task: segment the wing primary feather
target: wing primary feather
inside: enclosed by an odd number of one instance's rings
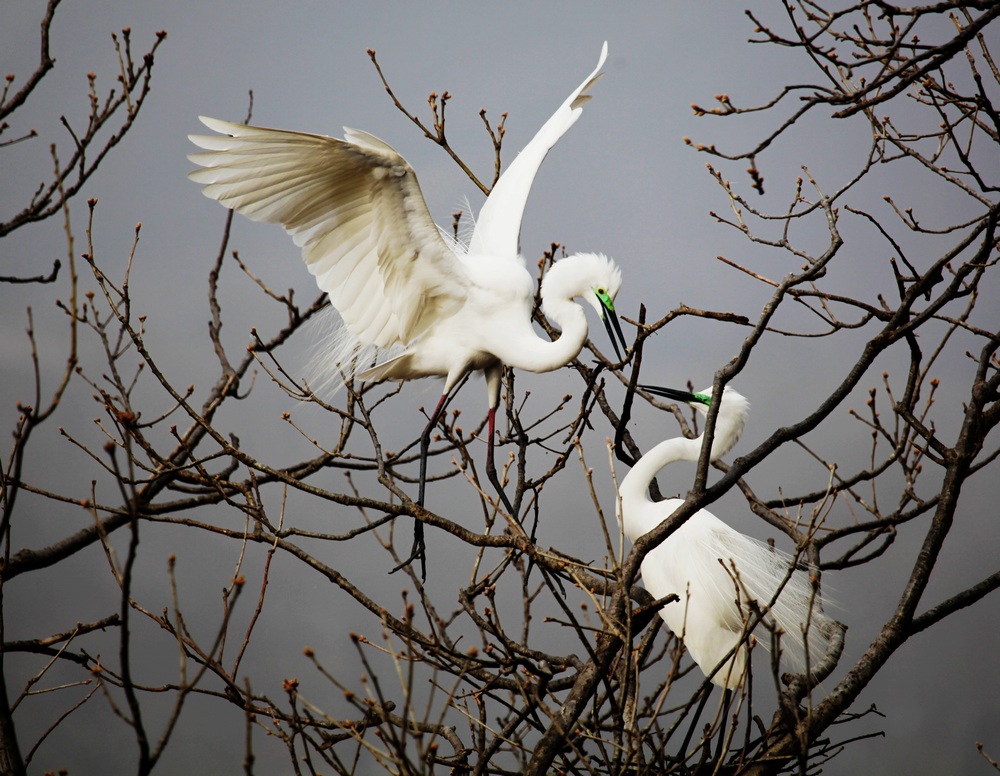
[[[523,214],[533,180],[542,162],[551,148],[576,121],[582,112],[582,107],[591,97],[586,91],[599,80],[607,55],[607,43],[605,42],[595,69],[566,99],[503,173],[490,193],[479,214],[469,247],[470,254],[488,254],[505,258],[520,259],[520,231]]]
[[[346,128],[344,140],[319,135],[244,125],[201,116],[202,123],[218,135],[190,135],[192,142],[201,149],[189,156],[200,167],[188,176],[202,185],[204,194],[254,220],[281,224],[300,248],[306,264],[341,315],[340,329],[327,339],[327,370],[353,373],[360,354],[398,353],[434,324],[460,310],[467,297],[470,282],[459,253],[433,223],[412,168],[391,146],[369,133]]]

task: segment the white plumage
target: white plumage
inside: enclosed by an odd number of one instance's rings
[[[767,613],[765,620],[781,630],[782,657],[791,668],[803,670],[807,657],[814,666],[825,654],[830,624],[817,593],[815,597],[807,573],[798,569],[789,576],[793,558],[735,530],[706,510],[698,511],[645,557],[640,567],[644,586],[657,600],[675,592],[681,599],[662,608],[659,613],[672,632],[682,639],[689,654],[707,676],[718,666],[711,680],[723,689],[736,689],[745,676],[747,657],[745,626],[755,616],[750,602]],[[698,461],[702,443],[702,435],[694,439],[672,438],[658,444],[638,461],[620,485],[620,517],[625,534],[633,541],[656,528],[684,502],[680,498],[653,502],[648,495],[648,485],[659,470],[676,460]],[[747,399],[727,386],[717,417],[710,459],[717,460],[736,444],[743,430],[749,407]],[[647,387],[650,392],[688,403],[705,414],[711,401],[711,388],[699,394]],[[766,633],[759,641],[767,649],[771,640]],[[766,609],[781,588],[773,607]]]
[[[414,341],[433,323],[460,310],[469,286],[461,261],[445,243],[431,219],[411,168],[392,148],[366,133],[348,130],[345,141],[290,131],[258,128],[202,117],[202,122],[221,136],[192,136],[191,140],[207,151],[191,154],[190,159],[206,168],[189,173],[192,180],[204,184],[203,193],[253,220],[281,224],[301,249],[307,267],[340,314],[346,326],[359,342],[385,348]]]
[[[219,135],[191,135],[191,140],[204,150],[188,157],[203,168],[189,174],[206,195],[254,220],[282,225],[301,249],[306,265],[341,316],[346,333],[330,358],[336,368],[352,372],[357,354],[366,348],[393,349],[394,357],[356,375],[363,380],[445,377],[443,394],[422,439],[420,504],[423,500],[426,444],[451,389],[471,370],[485,371],[490,413],[488,473],[510,509],[495,474],[492,459],[493,429],[503,364],[540,373],[562,367],[578,355],[589,333],[585,313],[572,299],[583,298],[604,321],[617,354],[615,335],[625,344],[612,304],[622,281],[616,263],[599,254],[577,254],[558,261],[546,275],[541,290],[544,308],[563,333],[555,342],[539,337],[531,323],[535,284],[518,247],[521,221],[533,178],[548,151],[577,120],[607,56],[605,43],[597,67],[568,97],[503,174],[480,211],[467,253],[445,239],[431,218],[412,167],[391,147],[371,134],[346,128],[345,139],[248,126],[207,118],[200,119]]]

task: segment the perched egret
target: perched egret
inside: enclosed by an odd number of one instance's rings
[[[727,706],[731,691],[741,684],[747,669],[747,627],[761,611],[768,626],[781,630],[781,657],[797,671],[819,661],[826,652],[830,621],[823,612],[820,595],[815,593],[806,572],[793,569],[793,558],[751,537],[743,535],[706,510],[699,510],[643,558],[641,572],[644,586],[656,600],[676,593],[680,600],[660,608],[660,615],[672,632],[682,640],[689,654],[711,681],[725,691]],[[653,530],[684,503],[676,498],[654,502],[648,496],[649,483],[662,468],[676,461],[698,461],[702,445],[702,435],[692,439],[677,437],[660,442],[636,463],[620,485],[620,518],[624,534],[633,542]],[[746,398],[727,386],[717,415],[710,457],[714,461],[729,451],[737,442],[743,430],[750,406]],[[711,387],[700,394],[643,385],[645,391],[689,404],[705,415],[713,399]],[[708,696],[706,692],[695,714],[695,723]],[[759,639],[764,648],[770,647],[770,637]],[[681,749],[682,757],[690,736],[690,730]]]
[[[542,373],[564,366],[579,354],[589,334],[586,315],[576,298],[588,302],[604,322],[619,360],[617,337],[626,344],[612,304],[622,282],[615,262],[600,254],[576,254],[558,261],[545,276],[541,288],[542,309],[562,330],[555,342],[539,337],[531,323],[535,285],[519,249],[521,220],[533,179],[547,152],[577,120],[607,57],[605,42],[596,69],[569,96],[504,172],[482,207],[467,249],[447,238],[431,219],[412,168],[392,147],[368,133],[345,128],[345,140],[281,130],[259,128],[202,117],[201,121],[219,135],[190,137],[203,150],[188,157],[203,168],[190,173],[191,180],[204,185],[203,194],[256,221],[281,224],[301,249],[308,268],[344,323],[329,359],[335,368],[351,373],[363,349],[392,350],[394,356],[354,375],[361,380],[404,380],[432,376],[445,377],[443,393],[421,436],[418,504],[423,505],[427,454],[432,432],[455,385],[471,371],[484,371],[489,404],[487,473],[511,514],[513,510],[498,480],[492,455],[503,365]],[[417,520],[412,554],[400,567],[420,558],[424,574],[423,524]]]

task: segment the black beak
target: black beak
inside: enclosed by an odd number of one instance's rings
[[[639,389],[657,396],[685,403],[697,402],[698,403],[704,403],[697,395],[687,391],[650,385],[638,385]]]
[[[605,307],[604,324],[616,355],[616,360],[620,362],[622,359],[621,351],[619,350],[618,343],[620,341],[623,349],[627,352],[628,346],[623,334],[615,310]]]

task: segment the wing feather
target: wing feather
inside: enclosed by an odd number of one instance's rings
[[[549,151],[577,120],[582,112],[582,106],[592,98],[587,92],[603,75],[601,71],[607,56],[607,43],[605,42],[595,69],[567,98],[502,174],[480,211],[469,246],[470,254],[488,253],[511,258],[520,256],[520,231],[523,214],[533,180],[541,164]]]
[[[346,140],[295,132],[254,127],[203,117],[201,121],[218,135],[191,135],[191,140],[203,150],[188,157],[202,168],[188,174],[192,180],[203,185],[203,194],[254,220],[282,225],[301,249],[306,265],[343,319],[357,346],[391,347],[410,344],[430,326],[460,309],[467,296],[468,279],[461,261],[433,223],[412,168],[394,149],[374,136],[355,130],[346,130]]]

